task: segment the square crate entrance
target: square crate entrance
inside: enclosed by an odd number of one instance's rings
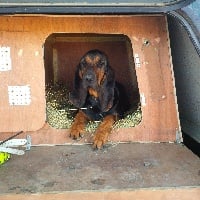
[[[91,49],[97,48],[104,51],[108,54],[111,65],[116,71],[116,77],[124,84],[129,95],[130,103],[133,105],[138,102],[140,98],[142,113],[142,120],[140,124],[133,128],[121,128],[113,132],[109,139],[116,141],[135,141],[146,142],[175,141],[179,128],[178,117],[176,105],[176,98],[174,85],[168,34],[166,16],[77,16],[17,16],[13,17],[9,16],[4,16],[0,17],[1,26],[0,31],[1,41],[0,46],[5,47],[9,47],[12,68],[8,70],[1,70],[0,76],[2,100],[0,103],[0,132],[14,132],[20,130],[26,131],[31,135],[34,144],[62,144],[69,141],[68,135],[70,130],[61,130],[52,128],[46,124],[46,116],[45,85],[51,81],[61,81],[68,85],[71,90],[73,77],[75,68],[81,56],[87,51]],[[9,105],[8,86],[26,86],[27,84],[30,88],[30,98],[31,100],[29,105]],[[1,137],[9,136],[9,133],[1,133]]]
[[[123,97],[129,99],[130,105],[123,105],[127,107],[127,112],[131,112],[132,119],[133,122],[130,123],[129,117],[120,124],[128,126],[128,121],[131,127],[132,126],[140,123],[141,114],[137,111],[138,115],[134,114],[139,104],[140,99],[135,69],[132,46],[130,40],[127,36],[120,34],[62,34],[57,33],[49,35],[45,42],[44,48],[45,78],[47,87],[46,91],[47,95],[47,121],[50,126],[57,128],[71,128],[72,116],[74,117],[77,112],[69,110],[68,106],[66,105],[67,99],[65,98],[73,88],[75,71],[83,55],[90,50],[97,49],[103,52],[108,56],[109,64],[115,72],[116,81],[122,85],[126,91],[127,96]],[[95,131],[96,127],[99,123],[97,122],[90,122],[86,128],[91,134]],[[120,127],[119,122],[114,125]],[[66,87],[67,93],[64,88],[64,87]]]
[[[67,119],[65,120],[66,116],[63,111],[65,110],[61,106],[66,104],[65,98],[62,102],[63,96],[68,96],[68,92],[65,92],[61,86],[59,91],[59,83],[63,84],[67,89],[67,91],[72,91],[74,82],[75,69],[83,55],[90,50],[94,49],[98,49],[104,52],[108,57],[109,63],[113,69],[115,73],[116,81],[123,85],[130,103],[130,111],[137,107],[139,103],[139,93],[136,75],[131,43],[129,38],[125,35],[121,35],[92,34],[52,34],[46,39],[44,47],[45,63],[45,75],[46,85],[51,86],[47,88],[47,119],[48,123],[54,127],[61,128],[69,128],[69,126],[66,126]],[[55,109],[56,105],[61,108]],[[69,109],[66,108],[66,114]],[[55,106],[50,106],[53,104]]]

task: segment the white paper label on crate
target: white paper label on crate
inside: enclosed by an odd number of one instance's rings
[[[12,66],[11,65],[10,48],[11,47],[0,47],[0,71],[7,71],[11,70]]]
[[[135,65],[136,67],[140,67],[141,66],[140,61],[139,55],[137,54],[136,53],[134,57],[135,59]]]
[[[26,85],[27,86],[8,86],[8,90],[9,102],[10,105],[30,105],[31,101],[31,99],[30,86]]]
[[[141,105],[144,106],[146,106],[146,101],[144,93],[141,93],[140,96]]]

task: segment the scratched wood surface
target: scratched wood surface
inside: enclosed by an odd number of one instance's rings
[[[136,68],[136,72],[139,90],[144,97],[142,104],[142,112],[143,118],[141,123],[136,128],[126,128],[116,131],[111,135],[110,139],[114,141],[175,141],[176,137],[176,133],[179,127],[174,85],[168,34],[166,18],[163,16],[0,16],[0,46],[7,46],[11,48],[12,70],[4,72],[0,72],[0,92],[1,96],[0,105],[0,139],[4,139],[14,132],[21,130],[27,131],[33,138],[33,144],[42,144],[46,143],[55,144],[65,143],[69,140],[67,136],[69,130],[56,130],[48,126],[45,122],[46,114],[45,107],[45,79],[44,54],[44,45],[47,38],[53,33],[61,33],[70,34],[74,33],[83,34],[87,33],[94,34],[124,34],[129,38],[132,45],[133,55],[138,54],[140,59],[140,66]],[[31,89],[31,104],[28,106],[10,106],[8,102],[8,87],[13,85],[29,85]],[[46,74],[46,80],[52,75],[50,69]],[[118,74],[119,77],[126,76]],[[51,59],[47,62],[52,63]]]

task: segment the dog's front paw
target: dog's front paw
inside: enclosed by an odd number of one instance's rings
[[[69,136],[73,139],[77,139],[81,137],[83,137],[84,133],[85,124],[88,120],[87,116],[81,111],[79,111],[76,116],[72,125],[72,127],[71,127]]]
[[[98,129],[93,139],[93,148],[97,148],[98,149],[102,148],[105,143],[106,143],[108,139],[108,134],[110,134],[106,131],[103,131],[99,130],[98,132]]]
[[[81,139],[84,135],[84,128],[81,126],[77,124],[74,124],[71,129],[70,131],[70,135],[69,135],[72,139],[76,139],[75,140],[80,138],[81,136]]]

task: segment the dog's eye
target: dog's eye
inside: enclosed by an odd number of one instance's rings
[[[84,60],[80,62],[80,66],[82,70],[83,69],[86,67],[86,61]]]
[[[100,61],[98,64],[99,67],[101,67],[105,66],[106,62],[105,64],[105,61]]]

